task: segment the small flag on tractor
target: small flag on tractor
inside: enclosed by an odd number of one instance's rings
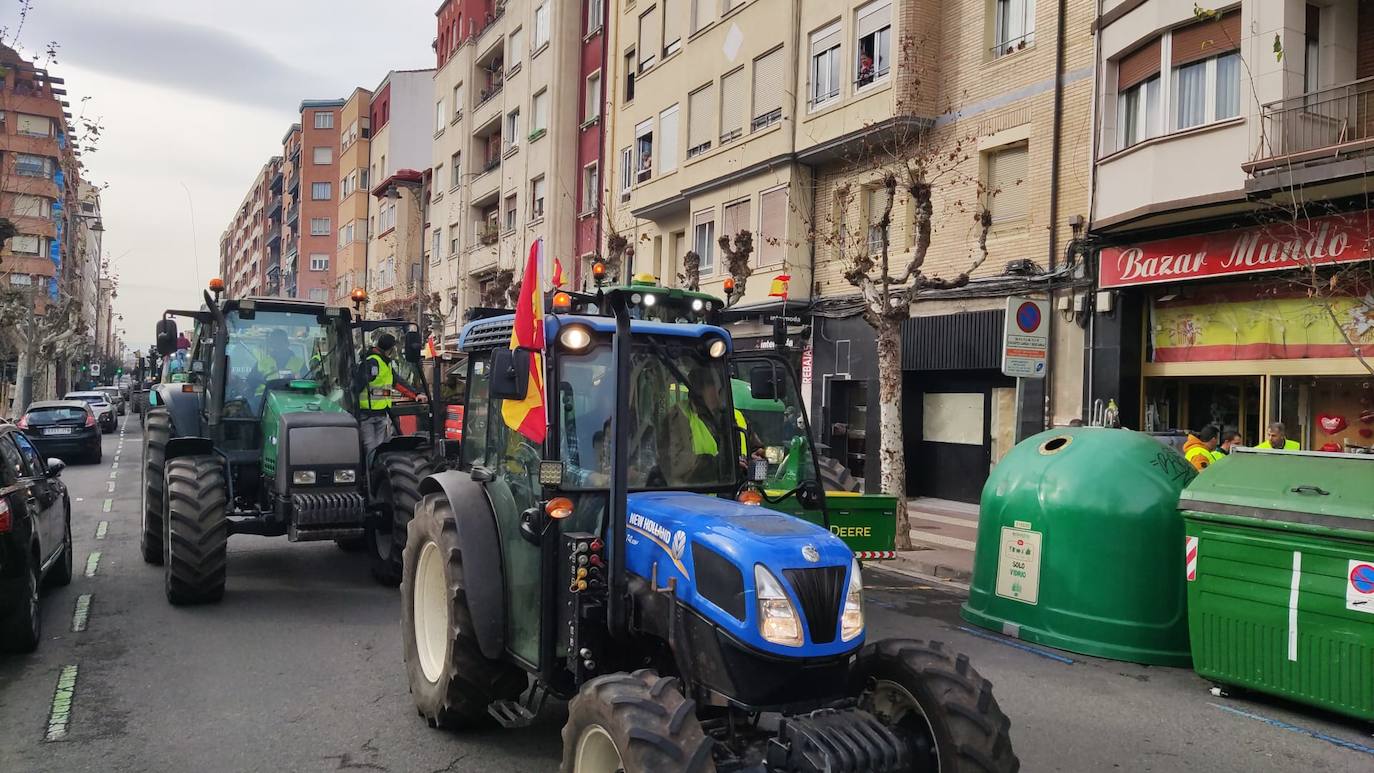
[[[790,275],[784,273],[778,275],[772,280],[769,293],[769,297],[778,297],[786,299],[789,291]]]
[[[563,268],[559,259],[555,257],[553,263],[552,286],[556,289],[560,289],[566,282],[563,271]]]
[[[428,336],[425,347],[424,346],[423,356],[428,359],[435,359],[437,356],[437,348],[434,336],[432,334]]]
[[[543,299],[540,285],[543,243],[541,238],[531,246],[528,261],[523,275],[510,343],[511,350],[524,349],[530,352],[530,370],[527,393],[523,400],[505,399],[502,404],[502,416],[507,425],[536,444],[543,444],[547,431],[542,374],[542,352],[544,345]]]

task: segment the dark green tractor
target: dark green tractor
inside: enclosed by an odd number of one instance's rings
[[[196,311],[169,311],[157,325],[157,348],[164,359],[164,380],[150,390],[144,437],[142,551],[145,562],[164,565],[166,594],[172,604],[218,602],[225,589],[228,537],[233,534],[288,537],[291,542],[328,540],[355,541],[382,529],[379,520],[399,518],[394,511],[416,501],[419,476],[384,476],[385,486],[369,486],[357,415],[356,355],[353,344],[353,318],[350,309],[291,299],[271,298],[219,299],[217,283],[211,283],[217,294],[204,293],[205,306]],[[410,461],[410,468],[424,470],[424,452],[398,438],[378,448],[376,458],[389,460],[394,453]],[[176,315],[194,320],[192,347],[178,353]]]

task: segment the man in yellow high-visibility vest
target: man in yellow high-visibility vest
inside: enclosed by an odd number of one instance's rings
[[[720,415],[724,408],[724,400],[722,390],[715,373],[706,366],[693,370],[688,377],[689,397],[677,401],[677,409],[686,422],[690,435],[690,448],[694,457],[718,457],[721,452],[720,443],[726,438],[718,438]],[[742,412],[736,409],[733,413],[734,424],[737,431],[737,451],[741,464],[749,452],[747,446],[747,424]]]
[[[417,399],[421,397],[414,389],[397,378],[392,363],[396,346],[396,338],[389,333],[382,333],[376,340],[375,344],[360,364],[357,382],[362,385],[358,394],[358,404],[360,411],[360,428],[365,454],[369,454],[375,449],[394,435],[395,428],[389,411],[395,398]]]
[[[1295,451],[1300,450],[1300,444],[1296,441],[1287,438],[1285,425],[1281,422],[1275,422],[1269,425],[1266,440],[1260,443],[1256,448],[1261,449]]]
[[[1184,455],[1192,466],[1199,471],[1204,470],[1216,460],[1213,454],[1217,446],[1218,434],[1216,426],[1206,425],[1194,435],[1190,434],[1183,447]]]

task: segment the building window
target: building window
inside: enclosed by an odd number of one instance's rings
[[[47,219],[51,218],[51,201],[45,197],[18,194],[13,196],[12,213],[17,216]]]
[[[545,194],[546,184],[544,176],[535,177],[531,182],[530,199],[530,220],[538,220],[544,218],[545,208]]]
[[[314,128],[319,129],[330,129],[334,128],[334,116],[332,112],[328,111],[317,111],[314,115]]]
[[[444,99],[440,98],[436,103],[435,114],[435,132],[442,131],[446,126],[449,118]]]
[[[36,255],[40,254],[42,247],[42,238],[36,235],[30,235],[22,234],[11,237],[9,244],[11,252],[18,255]]]
[[[519,110],[518,108],[509,112],[506,117],[505,136],[505,148],[508,150],[512,148],[518,147],[519,117]]]
[[[460,229],[455,226],[451,226],[449,231],[450,235],[450,256],[455,256],[460,252],[461,246]]]
[[[588,75],[586,80],[585,89],[584,122],[593,120],[601,115],[601,72],[597,71]]]
[[[891,43],[891,0],[877,0],[859,9],[857,19],[856,72],[856,86],[861,88],[886,78],[890,71]]]
[[[1189,25],[1171,32],[1172,99],[1173,117],[1171,128],[1181,130],[1239,115],[1240,63],[1238,48],[1240,33],[1238,12],[1217,19]]]
[[[768,265],[781,262],[785,259],[788,246],[786,241],[789,207],[789,194],[786,186],[760,194],[759,243],[757,249],[759,265]]]
[[[539,5],[535,10],[535,15],[533,49],[537,52],[549,43],[550,37],[550,18],[549,3]]]
[[[1160,120],[1159,97],[1160,77],[1156,75],[1120,93],[1118,97],[1119,148],[1126,148],[1146,139],[1156,136],[1160,133]]]
[[[523,29],[518,28],[510,34],[506,54],[506,68],[507,72],[513,71],[520,63],[524,55],[523,34]]]
[[[328,165],[333,163],[332,146],[321,146],[313,148],[312,155],[312,162],[317,165]]]
[[[311,253],[309,260],[309,270],[317,272],[329,270],[329,255],[325,253]]]
[[[659,170],[661,174],[666,174],[675,170],[678,165],[677,153],[679,144],[679,107],[675,104],[659,114]]]
[[[311,288],[309,291],[309,298],[311,301],[324,303],[328,301],[327,293],[327,289],[323,288]]]
[[[663,0],[662,56],[665,58],[677,52],[681,47],[683,16],[683,0]]]
[[[709,24],[714,20],[713,11],[715,0],[691,0],[691,13],[690,28],[692,35]]]
[[[603,27],[603,0],[586,0],[586,34],[590,35]]]
[[[653,7],[639,17],[638,40],[637,49],[640,53],[639,64],[639,72],[643,73],[651,68],[656,62],[660,47],[660,36],[661,30],[657,17],[657,8]]]
[[[1019,144],[987,152],[984,185],[986,193],[986,205],[991,214],[993,224],[1021,220],[1027,216],[1029,199],[1029,186],[1027,181],[1028,165],[1028,145]]]
[[[396,205],[394,201],[388,199],[383,201],[379,211],[378,222],[378,234],[384,234],[395,228],[396,222]]]
[[[459,186],[461,182],[461,152],[456,152],[452,154],[450,162],[450,188],[456,190]]]
[[[991,53],[994,58],[1014,53],[1034,43],[1035,25],[1035,0],[996,0],[994,23],[994,43]]]
[[[1319,65],[1320,51],[1320,23],[1321,11],[1320,7],[1308,3],[1305,7],[1304,56],[1304,92],[1310,94],[1320,90],[1320,69]]]
[[[636,60],[636,52],[634,48],[627,50],[624,56],[624,65],[623,72],[625,73],[624,102],[627,103],[633,102],[635,94]]]
[[[312,183],[312,200],[319,201],[330,200],[332,197],[332,182],[324,181],[326,182],[316,182]]]
[[[628,147],[622,149],[620,153],[621,162],[620,165],[621,172],[620,187],[620,201],[625,202],[629,201],[634,180],[633,148]]]
[[[331,218],[311,218],[311,228],[310,232],[312,236],[329,236],[333,232]]]
[[[442,258],[442,227],[437,226],[432,229],[431,250],[431,263],[437,263]]]
[[[827,28],[812,34],[810,45],[810,103],[813,108],[838,98],[840,91],[840,59],[841,25],[837,22]]]
[[[715,123],[714,117],[712,84],[708,84],[689,93],[688,138],[688,148],[685,156],[689,159],[710,149],[712,144],[713,130]]]
[[[636,182],[644,182],[652,179],[653,161],[653,122],[652,119],[643,122],[635,128],[635,154]]]
[[[736,8],[742,6],[746,0],[723,0],[722,5],[722,15],[727,14]]]
[[[715,233],[714,210],[696,213],[693,219],[693,249],[699,257],[699,273],[704,276],[714,271]]]
[[[453,87],[452,94],[452,104],[453,110],[451,119],[455,121],[460,119],[463,113],[462,92],[462,84],[458,84]]]
[[[41,156],[19,153],[15,157],[15,169],[17,175],[34,177],[47,177],[51,175],[51,159]]]
[[[586,214],[593,213],[599,210],[600,192],[599,165],[594,162],[583,168],[582,202],[581,213]]]
[[[548,93],[546,88],[533,95],[532,103],[531,138],[535,138],[547,130],[548,112]]]
[[[50,137],[52,133],[52,120],[47,117],[19,113],[17,117],[17,132],[27,136]]]
[[[504,217],[503,226],[506,231],[512,231],[516,228],[518,215],[516,194],[510,194],[505,199]]]
[[[751,131],[757,131],[780,121],[782,117],[782,105],[785,82],[783,48],[779,48],[754,60],[753,73],[753,116],[751,122]]]
[[[749,232],[751,228],[751,202],[749,198],[726,205],[722,210],[721,236],[730,239],[732,243],[737,235],[742,232]]]
[[[742,135],[748,95],[744,70],[740,68],[723,76],[721,80],[720,109],[720,128],[719,135],[721,146],[736,139]]]

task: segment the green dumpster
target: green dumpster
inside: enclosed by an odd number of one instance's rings
[[[1217,683],[1268,693],[1366,720],[1374,720],[1374,455],[1242,451],[1212,466],[1183,492],[1180,504],[1186,523],[1185,557],[1191,645],[1196,673]]]
[[[1197,473],[1179,452],[1144,434],[1127,430],[1085,427],[1056,429],[1031,437],[1014,447],[992,471],[982,494],[973,578],[962,616],[973,624],[1022,639],[1088,655],[1154,665],[1186,666],[1190,663],[1182,556],[1183,522],[1177,510],[1179,493]]]

